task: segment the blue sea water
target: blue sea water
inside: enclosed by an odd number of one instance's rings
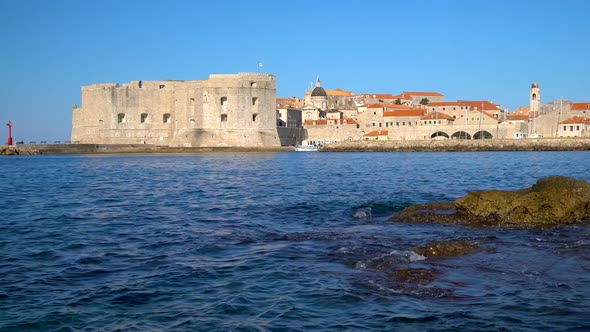
[[[0,158],[0,328],[4,331],[400,331],[579,331],[590,330],[590,223],[544,230],[477,229],[455,226],[394,224],[386,220],[410,204],[458,199],[469,191],[488,189],[516,190],[529,186],[543,176],[562,175],[589,180],[590,152],[474,152],[468,153],[240,153],[165,155],[17,156]],[[433,240],[467,239],[480,245],[478,252],[453,258],[434,260],[418,258],[410,249]],[[408,285],[395,284],[387,269],[374,268],[376,261],[390,263],[389,268],[427,268],[440,272],[434,282]],[[370,216],[357,217],[370,208]]]

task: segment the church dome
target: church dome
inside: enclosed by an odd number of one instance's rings
[[[327,94],[325,90],[320,86],[316,86],[313,90],[311,94],[311,97],[327,97]]]

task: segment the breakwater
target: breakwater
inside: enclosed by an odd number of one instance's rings
[[[340,142],[327,145],[320,150],[323,152],[450,152],[489,151],[585,151],[590,150],[590,138],[581,138],[577,139],[565,138],[561,139],[553,138],[547,138],[543,139],[493,139],[471,140],[410,140],[388,141],[362,141]]]
[[[28,144],[24,145],[9,146],[5,145],[0,146],[0,155],[27,155],[50,154],[106,154],[129,153],[193,153],[216,152],[274,152],[293,151],[293,147],[174,147],[134,144]]]

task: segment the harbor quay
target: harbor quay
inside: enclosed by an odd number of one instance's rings
[[[321,147],[320,152],[449,152],[453,151],[460,152],[485,151],[590,151],[590,138],[541,138],[524,140],[510,139],[463,140],[408,140],[386,141],[349,141],[330,143]],[[0,145],[0,155],[27,155],[50,154],[89,154],[164,153],[236,153],[275,152],[288,152],[295,151],[294,147],[290,146],[260,147],[179,147],[157,146],[134,144],[25,144],[23,145]]]

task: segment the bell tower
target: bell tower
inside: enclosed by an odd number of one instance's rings
[[[540,109],[540,88],[538,82],[533,82],[531,86],[530,97],[529,119],[532,119],[532,125],[529,134],[537,136],[536,119],[539,113]]]
[[[530,95],[530,101],[529,118],[534,118],[539,113],[540,109],[540,98],[541,100],[540,89],[539,85],[537,82],[533,82],[531,86]]]

